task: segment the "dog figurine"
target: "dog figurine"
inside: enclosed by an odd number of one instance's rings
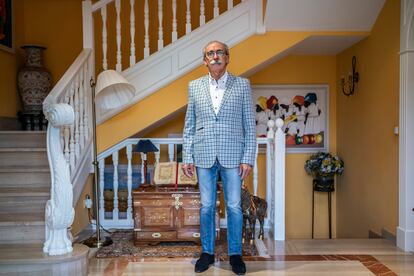
[[[256,219],[258,219],[260,224],[260,228],[258,238],[263,240],[264,236],[264,219],[266,215],[267,209],[267,202],[263,199],[253,195],[251,195],[247,188],[243,184],[241,195],[241,201],[243,217],[243,243],[247,238],[252,245],[255,236],[255,229]],[[247,220],[249,222],[250,234],[247,226]]]

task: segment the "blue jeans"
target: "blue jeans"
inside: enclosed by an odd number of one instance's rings
[[[199,184],[201,200],[200,219],[200,233],[203,253],[214,254],[215,240],[215,217],[217,194],[217,177],[219,172],[221,176],[227,215],[227,229],[228,255],[242,255],[242,224],[243,222],[241,204],[241,181],[239,173],[239,168],[223,168],[217,160],[211,168],[203,168],[197,167],[197,172]]]

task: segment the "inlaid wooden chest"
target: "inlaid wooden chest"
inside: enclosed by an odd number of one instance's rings
[[[199,190],[191,186],[181,186],[177,189],[169,185],[161,186],[152,185],[147,187],[141,187],[133,193],[134,225],[134,244],[151,243],[157,243],[163,241],[191,241],[200,242],[199,212],[201,204]],[[217,201],[216,216],[216,227],[217,239],[219,232],[219,201]]]

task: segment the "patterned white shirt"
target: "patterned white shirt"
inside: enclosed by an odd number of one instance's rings
[[[228,73],[227,74],[227,70],[222,77],[217,81],[209,74],[210,94],[215,114],[217,115],[218,114],[225,90]]]

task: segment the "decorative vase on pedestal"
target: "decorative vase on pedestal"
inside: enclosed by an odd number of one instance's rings
[[[18,84],[18,88],[22,102],[23,108],[23,112],[20,112],[19,116],[23,126],[23,129],[28,130],[42,130],[46,129],[46,121],[43,115],[43,102],[50,90],[51,82],[51,75],[48,70],[43,67],[43,52],[46,48],[41,46],[33,45],[25,45],[21,47],[26,53],[26,59],[25,66],[19,70],[17,80]]]
[[[314,191],[325,192],[331,192],[335,191],[334,184],[334,175],[332,174],[333,175],[323,176],[317,176],[317,177],[313,179],[313,187]]]

